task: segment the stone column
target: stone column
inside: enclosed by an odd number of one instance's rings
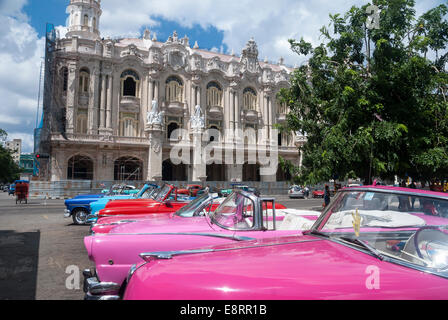
[[[227,181],[236,182],[242,182],[243,180],[243,165],[235,164],[233,165],[227,165]]]
[[[205,183],[207,178],[206,171],[206,164],[205,160],[203,156],[203,148],[202,141],[203,129],[193,129],[193,166],[192,181],[197,182]]]
[[[149,181],[162,181],[162,157],[163,135],[163,131],[160,125],[151,125],[146,131],[149,138],[150,144],[148,152],[148,163],[147,168],[148,168],[146,180]]]
[[[68,66],[68,84],[67,88],[66,109],[66,132],[69,134],[73,134],[75,129],[75,111],[76,97],[78,97],[77,64],[72,62]]]
[[[88,133],[92,135],[98,134],[97,130],[98,128],[98,116],[97,112],[98,104],[99,97],[97,87],[98,89],[99,75],[99,71],[95,68],[92,72],[91,76],[89,92],[89,96],[88,119]]]
[[[159,103],[159,107],[161,105],[159,100],[159,96],[160,92],[159,94],[160,86],[159,81],[155,81],[154,84],[154,99]]]
[[[266,145],[269,145],[270,129],[269,122],[270,124],[269,104],[269,97],[267,93],[265,92],[264,91],[262,95],[263,105],[263,122],[264,126],[263,130],[265,137],[264,135]]]
[[[240,104],[239,93],[237,90],[235,93],[234,116],[235,116],[234,120],[235,126],[235,130],[243,130],[241,122],[241,113]],[[240,136],[237,134],[234,139],[237,142],[242,140],[242,136]]]
[[[106,95],[107,87],[106,76],[104,73],[102,76],[101,87],[101,91],[100,110],[100,122],[99,120],[100,126],[99,128],[101,132],[105,127],[106,123],[105,125],[106,101]]]
[[[226,107],[228,108],[229,126],[229,130],[234,130],[234,90],[231,88],[229,88],[228,97],[228,104]]]
[[[107,130],[111,135],[112,131],[112,108],[113,88],[113,78],[112,74],[109,74],[108,77],[107,96],[106,116],[106,126]]]

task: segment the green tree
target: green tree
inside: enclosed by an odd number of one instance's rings
[[[10,150],[7,150],[0,142],[0,181],[5,183],[13,181],[19,179],[21,170],[17,164],[13,160]],[[7,133],[2,129],[0,129],[0,141],[6,141],[7,137]]]
[[[353,6],[347,13],[330,15],[331,24],[321,29],[323,42],[315,47],[303,40],[289,40],[293,51],[299,55],[309,57],[308,62],[293,73],[291,87],[280,92],[279,98],[290,106],[287,129],[307,133],[308,142],[302,149],[304,154],[303,166],[300,170],[300,181],[313,183],[338,177],[342,179],[352,176],[362,177],[367,184],[375,177],[392,179],[395,174],[401,177],[408,175],[421,180],[448,177],[448,105],[447,101],[448,79],[445,67],[447,60],[448,23],[445,18],[448,12],[446,4],[439,5],[417,19],[413,0],[381,0],[373,2],[381,9],[378,29],[368,27],[367,5],[360,7]]]

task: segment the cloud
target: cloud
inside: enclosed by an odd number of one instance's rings
[[[224,34],[223,43],[227,46],[229,53],[232,49],[238,54],[252,36],[258,42],[261,58],[267,57],[272,61],[278,61],[279,57],[284,57],[286,62],[291,65],[302,63],[304,58],[300,58],[290,50],[288,39],[303,37],[315,45],[319,43],[320,29],[323,25],[328,25],[330,13],[343,13],[347,11],[354,5],[360,6],[372,2],[364,0],[276,0],[229,0],[225,1],[207,0],[134,0],[131,7],[128,2],[120,0],[110,0],[102,2],[103,15],[101,22],[101,31],[103,36],[116,36],[125,34],[134,36],[139,35],[142,26],[157,26],[158,18],[174,21],[184,27],[190,28],[195,25],[199,25],[206,30],[210,25],[215,27]],[[418,1],[417,12],[421,13],[441,2],[434,0],[428,1]]]
[[[288,64],[298,63],[298,57],[291,52],[288,39],[304,37],[318,44],[319,30],[322,25],[328,24],[328,13],[345,12],[354,4],[362,4],[366,1],[341,0],[337,1],[319,0],[312,1],[298,0],[240,0],[236,1],[194,0],[134,0],[132,7],[120,0],[110,0],[102,3],[103,13],[101,20],[101,31],[103,36],[112,36],[125,33],[137,35],[143,25],[155,25],[158,18],[174,21],[184,27],[191,27],[198,24],[205,29],[212,25],[224,34],[223,42],[229,49],[229,53],[233,48],[238,54],[250,38],[254,37],[259,46],[260,56],[264,59],[265,55],[270,60],[276,61],[283,56]]]
[[[28,23],[28,17],[20,11],[27,1],[7,0],[0,1],[0,23],[2,26],[2,33],[0,33],[0,95],[2,98],[0,104],[0,127],[8,132],[9,139],[16,138],[23,138],[24,152],[31,152],[33,149],[33,130],[35,125],[38,91],[38,86],[41,58],[44,53],[44,39],[40,38],[37,33]]]

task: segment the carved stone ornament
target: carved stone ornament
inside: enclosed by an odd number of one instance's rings
[[[251,38],[246,45],[245,49],[243,49],[241,57],[241,66],[242,64],[241,72],[244,72],[243,73],[247,71],[252,73],[256,73],[259,72],[260,67],[258,59],[258,48],[256,43],[253,38],[252,40]]]
[[[161,144],[156,140],[158,139],[154,139],[151,135],[150,140],[150,146],[152,149],[156,154],[160,153],[161,149]]]
[[[130,56],[137,56],[135,57],[143,58],[143,55],[138,52],[138,48],[134,45],[133,44],[129,45],[127,50],[126,50],[121,53],[121,57]]]

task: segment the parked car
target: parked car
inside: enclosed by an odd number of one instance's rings
[[[90,213],[87,217],[86,223],[95,223],[98,218],[98,212],[103,209],[104,209],[108,202],[112,200],[137,199],[148,199],[160,188],[157,184],[147,183],[143,187],[138,194],[128,195],[123,195],[105,196],[91,203],[90,202],[90,207],[89,211]]]
[[[231,194],[235,190],[240,190],[257,194],[259,195],[259,193],[258,189],[239,183],[232,183],[231,185],[230,183],[230,188],[226,189],[222,189],[221,192],[224,196],[227,196]]]
[[[178,189],[177,192],[179,194],[187,195],[192,197],[196,197],[199,190],[201,190],[205,188],[201,185],[188,185],[187,188]]]
[[[313,198],[324,198],[324,190],[316,189],[317,190],[313,190],[312,193]]]
[[[95,262],[97,268],[93,271],[86,271],[85,289],[87,293],[86,299],[102,299],[106,295],[116,295],[126,283],[126,276],[131,265],[139,261],[139,254],[147,251],[170,251],[189,250],[205,246],[230,243],[290,234],[300,234],[302,229],[309,229],[320,214],[319,212],[288,209],[281,205],[275,203],[275,199],[265,199],[243,191],[238,191],[227,197],[215,211],[212,202],[215,195],[207,194],[195,200],[177,212],[169,218],[167,216],[135,222],[126,221],[116,225],[106,234],[90,236],[85,238],[85,244],[90,259]]]
[[[310,230],[301,235],[241,242],[225,245],[167,252],[149,252],[140,254],[144,262],[132,267],[129,273],[124,298],[130,300],[147,299],[202,300],[225,300],[368,299],[392,300],[397,299],[448,299],[448,196],[442,193],[411,189],[380,186],[345,188],[338,192],[334,201],[325,210]],[[411,199],[415,199],[414,208],[411,207]]]
[[[15,189],[15,183],[14,183],[10,185],[8,191],[8,195],[14,195]]]
[[[71,199],[67,199],[64,203],[66,207],[64,211],[64,217],[68,218],[72,217],[74,224],[78,225],[82,225],[86,224],[87,218],[90,212],[90,203],[109,195],[116,195],[121,194],[121,191],[125,189],[122,185],[115,185],[110,188],[109,194],[105,194],[101,193],[99,194],[95,194],[79,195]]]
[[[113,185],[112,189],[103,189],[102,192],[104,194],[111,195],[115,194],[128,195],[132,195],[137,194],[141,191],[134,186],[130,185],[119,185],[119,188],[114,188],[114,186]]]
[[[187,204],[191,201],[189,198],[182,198],[177,195],[175,186],[167,184],[164,184],[154,196],[148,199],[137,199],[117,200],[109,201],[104,208],[98,212],[98,219],[109,216],[126,215],[142,215],[156,213],[171,213],[175,212]]]
[[[298,198],[305,199],[305,193],[303,189],[301,187],[297,186],[292,186],[289,190],[288,192],[289,198],[293,199],[294,198]]]

